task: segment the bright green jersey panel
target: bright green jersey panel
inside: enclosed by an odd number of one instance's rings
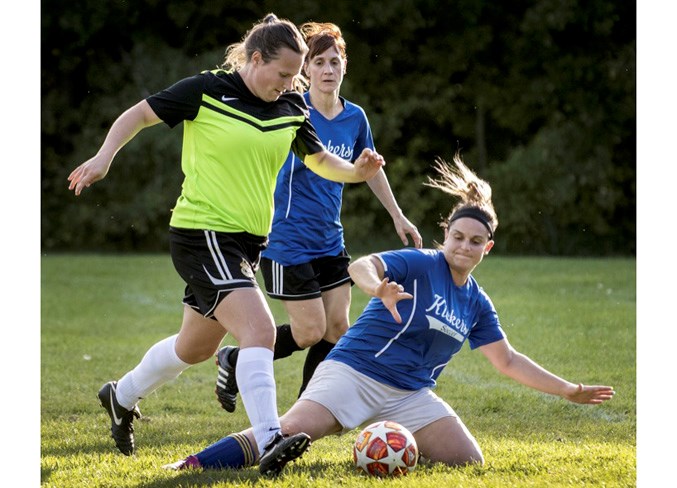
[[[205,95],[202,99],[209,104],[201,106],[195,121],[185,121],[182,160],[182,169],[185,175],[182,192],[174,209],[170,225],[175,227],[207,229],[225,232],[240,232],[244,230],[254,235],[265,236],[270,230],[274,208],[274,192],[277,175],[288,154],[297,129],[305,117],[286,117],[282,120],[272,120],[281,127],[270,130],[255,119],[252,123],[246,123],[234,117],[248,118],[247,115]],[[226,114],[215,111],[212,107],[221,108]],[[295,122],[294,126],[283,122]]]
[[[250,93],[237,73],[227,73],[217,70],[185,79],[147,99],[156,114],[171,127],[184,121],[184,131],[181,164],[185,179],[170,221],[172,227],[192,229],[205,229],[229,233],[246,232],[259,236],[267,236],[271,228],[274,206],[274,193],[277,175],[291,148],[301,156],[320,152],[323,148],[308,118],[308,112],[302,97],[295,93],[284,94],[275,102],[264,102]]]

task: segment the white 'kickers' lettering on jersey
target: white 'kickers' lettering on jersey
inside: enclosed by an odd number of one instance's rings
[[[463,320],[455,315],[454,310],[447,307],[446,300],[441,296],[436,293],[434,303],[425,311],[428,312],[434,311],[434,314],[445,319],[450,323],[452,327],[459,331],[463,336],[468,335],[469,329]]]
[[[331,140],[328,140],[326,147],[328,151],[348,161],[352,160],[353,154],[353,148],[349,147],[342,143],[340,146],[336,145],[333,145]]]

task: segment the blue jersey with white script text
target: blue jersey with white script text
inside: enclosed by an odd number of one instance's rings
[[[376,255],[383,263],[386,277],[404,287],[404,291],[413,295],[413,299],[399,301],[397,307],[402,319],[402,324],[397,324],[379,298],[372,298],[358,319],[340,339],[327,358],[339,361],[380,382],[402,390],[416,390],[426,387],[434,387],[440,372],[468,339],[471,349],[504,339],[505,335],[500,325],[497,313],[491,301],[472,276],[461,287],[454,285],[448,264],[442,252],[436,250],[407,248],[401,250],[384,252]]]
[[[338,255],[344,247],[343,229],[340,220],[343,184],[322,178],[307,168],[299,158],[290,153],[278,175],[275,193],[275,209],[268,247],[261,255],[286,266],[306,263],[320,257]],[[310,119],[320,139],[328,151],[352,163],[365,148],[374,149],[373,139],[367,118],[361,107],[341,98],[344,108],[342,112],[330,121],[312,106],[308,92],[303,95],[310,110]]]

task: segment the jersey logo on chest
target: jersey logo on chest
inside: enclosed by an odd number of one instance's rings
[[[442,333],[451,337],[460,342],[464,342],[465,338],[464,336],[441,321],[433,317],[426,315],[428,321],[429,329],[436,330]]]
[[[431,319],[447,328],[459,336],[464,337],[469,333],[469,329],[463,319],[457,315],[454,309],[448,306],[445,298],[435,293],[432,305],[425,310],[429,322],[430,324]],[[448,325],[436,318],[427,315],[427,313],[431,313],[438,317],[445,319]],[[443,329],[437,328],[435,329],[441,331],[456,338],[456,336],[443,331]],[[429,328],[435,328],[431,324]]]

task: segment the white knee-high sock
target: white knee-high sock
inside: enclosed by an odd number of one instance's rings
[[[240,394],[246,411],[252,426],[254,435],[258,448],[261,453],[273,437],[281,428],[277,410],[276,395],[276,387],[273,366],[273,352],[267,348],[259,347],[240,348],[236,368],[236,377]]]
[[[144,356],[139,364],[120,379],[117,384],[116,393],[118,403],[124,407],[131,410],[136,403],[163,384],[177,377],[184,370],[191,365],[181,360],[176,353],[175,345],[178,334],[162,340],[151,347]]]

